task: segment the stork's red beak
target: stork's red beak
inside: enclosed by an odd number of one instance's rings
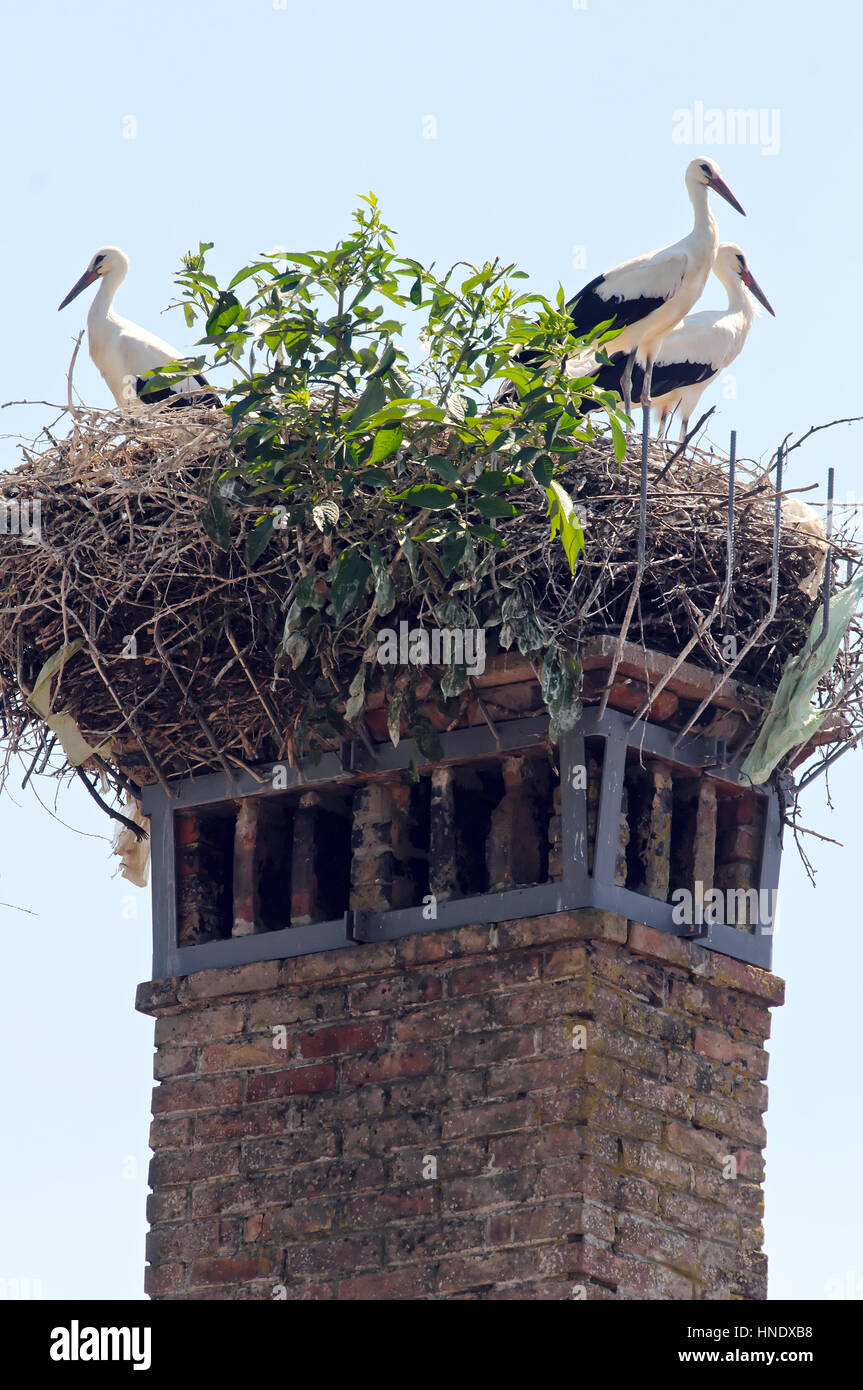
[[[722,197],[734,208],[742,215],[746,215],[744,209],[732,193],[725,182],[719,175],[715,175],[708,181],[708,185]]]
[[[741,272],[741,280],[756,298],[771,315],[775,317],[775,313],[766,296],[749,270],[747,269]]]
[[[73,287],[58,307],[58,311],[63,309],[73,300],[86,288],[98,278],[98,272],[88,269]]]

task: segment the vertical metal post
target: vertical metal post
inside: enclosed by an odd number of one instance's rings
[[[819,647],[826,637],[830,618],[830,603],[832,579],[832,561],[833,557],[832,546],[834,484],[834,468],[830,466],[828,470],[827,493],[827,511],[826,530],[827,548],[825,558],[825,566],[823,584],[822,628],[818,638],[812,648],[813,652]]]
[[[723,600],[723,610],[727,607],[731,595],[733,584],[735,529],[734,504],[735,500],[736,462],[737,432],[732,430],[730,436],[729,469],[728,509],[727,522],[727,571],[725,593]]]

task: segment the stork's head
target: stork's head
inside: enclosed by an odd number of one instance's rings
[[[700,157],[691,161],[687,168],[686,177],[687,186],[691,192],[699,186],[705,186],[715,191],[742,215],[746,215],[744,210],[732,193],[723,179],[719,167],[716,162],[706,157]]]
[[[740,247],[733,243],[721,243],[717,249],[713,270],[729,292],[739,279],[771,315],[775,317],[775,312],[749,269],[745,256]]]
[[[124,252],[117,247],[107,246],[98,251],[93,257],[84,273],[70,291],[59,306],[60,311],[97,279],[117,271],[117,283],[125,277],[129,267],[129,262]]]

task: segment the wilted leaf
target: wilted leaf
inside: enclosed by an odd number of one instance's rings
[[[389,703],[387,721],[388,734],[394,747],[398,747],[400,739],[400,718],[404,697],[404,691],[397,690],[391,698]]]
[[[447,699],[460,695],[467,687],[468,679],[466,668],[463,666],[449,665],[445,671],[440,683],[441,692]]]
[[[337,503],[329,498],[312,507],[312,518],[317,528],[322,532],[330,531],[337,524],[340,514],[340,510]]]
[[[365,690],[366,680],[369,668],[367,664],[361,663],[349,687],[349,697],[346,703],[345,712],[347,720],[353,720],[362,712],[365,701]]]
[[[550,646],[546,652],[541,671],[541,691],[550,716],[549,739],[555,743],[562,734],[575,727],[582,713],[582,707],[578,695],[581,676],[581,665],[573,654],[556,646]]]

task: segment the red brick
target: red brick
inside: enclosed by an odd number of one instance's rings
[[[167,1081],[160,1084],[153,1092],[153,1114],[181,1111],[194,1111],[235,1104],[240,1100],[243,1084],[241,1078],[232,1076],[184,1081]]]
[[[300,1034],[297,1040],[300,1053],[305,1058],[323,1057],[341,1053],[371,1051],[383,1038],[386,1030],[384,1023],[371,1023],[367,1024],[346,1024],[322,1028],[314,1031]]]
[[[256,962],[232,968],[206,970],[187,976],[182,982],[177,992],[179,1000],[205,1000],[266,991],[276,988],[279,974],[279,961]]]
[[[448,977],[449,994],[453,997],[475,994],[484,994],[490,991],[501,992],[508,986],[522,984],[538,980],[542,961],[538,952],[525,952],[492,960],[484,963],[452,970]]]
[[[419,1075],[434,1070],[437,1059],[433,1049],[420,1047],[398,1047],[379,1053],[371,1059],[351,1059],[342,1064],[345,1083],[349,1085],[362,1085],[372,1082],[381,1082],[400,1077]]]
[[[174,1262],[160,1265],[148,1265],[145,1269],[144,1287],[147,1294],[154,1296],[180,1291],[183,1287],[185,1275],[185,1268],[183,1264]]]
[[[271,1256],[263,1253],[254,1255],[241,1255],[229,1257],[207,1257],[196,1260],[192,1266],[190,1286],[201,1285],[227,1285],[244,1282],[265,1276],[272,1271],[273,1263]]]
[[[211,1073],[270,1067],[288,1059],[291,1050],[275,1049],[273,1035],[212,1044],[201,1051],[200,1072]]]
[[[243,1031],[243,1009],[239,1004],[201,1009],[188,1009],[179,1014],[172,1014],[157,1018],[155,1025],[155,1041],[157,1046],[174,1042],[185,1045],[204,1042],[220,1041],[229,1036]]]
[[[177,1185],[183,1185],[204,1179],[229,1176],[238,1172],[239,1162],[239,1148],[219,1147],[200,1147],[189,1152],[162,1151],[154,1155],[150,1165],[150,1185],[155,1189]]]
[[[336,1086],[337,1072],[334,1062],[308,1067],[287,1068],[280,1071],[258,1074],[249,1080],[247,1097],[250,1103],[261,1100],[266,1100],[290,1096],[317,1093],[331,1090]]]
[[[350,1008],[352,1013],[364,1013],[383,1012],[390,1014],[412,1004],[430,1003],[442,997],[442,979],[440,975],[414,973],[394,976],[387,976],[380,980],[360,984],[350,988]]]
[[[499,1134],[530,1127],[536,1123],[537,1115],[535,1102],[525,1100],[506,1103],[490,1103],[466,1110],[453,1112],[444,1116],[442,1135],[444,1142],[453,1139]]]
[[[431,1292],[432,1282],[430,1272],[406,1269],[361,1275],[339,1280],[338,1300],[382,1300],[419,1299]]]

